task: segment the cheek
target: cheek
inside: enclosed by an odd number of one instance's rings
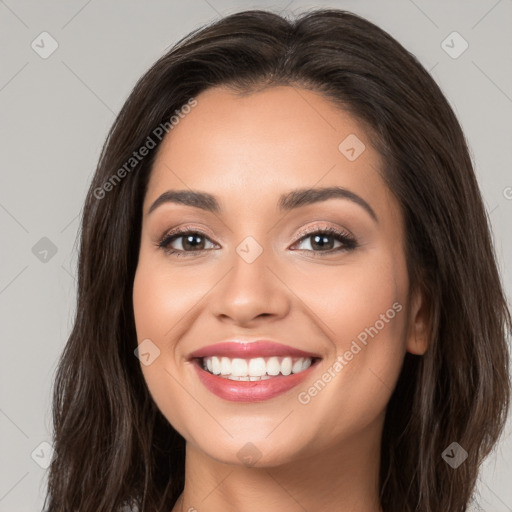
[[[133,290],[133,304],[136,327],[139,341],[145,338],[154,338],[156,343],[162,343],[166,340],[176,339],[179,335],[182,321],[194,312],[193,306],[198,304],[205,293],[206,281],[199,279],[191,279],[191,273],[186,271],[181,272],[171,271],[171,267],[158,259],[142,255],[135,276]]]
[[[402,265],[397,265],[391,253],[358,268],[352,268],[343,283],[338,294],[333,294],[338,300],[338,315],[333,314],[331,322],[335,325],[337,336],[337,353],[342,353],[353,368],[358,368],[358,376],[362,376],[369,381],[375,380],[391,387],[398,372],[405,349],[406,309],[405,305],[407,284]],[[359,371],[364,366],[364,372]]]
[[[400,261],[400,256],[392,252],[374,251],[344,265],[328,268],[320,266],[307,268],[307,272],[295,272],[287,277],[288,281],[293,283],[294,292],[301,298],[311,313],[310,318],[317,318],[317,323],[332,342],[338,353],[350,349],[351,341],[358,339],[363,344],[376,335],[375,328],[384,337],[394,340],[399,344],[402,340],[401,334],[405,324],[405,303],[408,285],[405,264]]]
[[[176,341],[182,336],[185,322],[180,322],[191,307],[184,299],[184,290],[188,288],[185,282],[181,282],[178,273],[171,274],[157,262],[142,255],[135,275],[133,289],[133,306],[139,350],[141,353],[143,344],[150,340],[151,363],[146,365],[141,358],[141,369],[148,389],[158,408],[178,432],[184,432],[186,422],[182,419],[188,417],[195,411],[190,410],[191,404],[187,393],[183,393],[182,383],[184,379],[183,370],[176,348]]]
[[[163,339],[166,331],[171,328],[173,319],[178,315],[179,301],[175,300],[175,287],[170,287],[167,281],[159,272],[157,268],[139,263],[134,281],[133,294],[133,300],[134,314],[139,341],[144,338],[153,338],[157,340]]]
[[[333,343],[336,354],[323,362],[321,382],[314,383],[314,389],[305,390],[299,401],[317,415],[324,417],[331,432],[344,433],[371,423],[385,409],[396,383],[405,353],[405,336],[407,324],[406,304],[408,281],[404,262],[399,254],[390,251],[359,260],[358,264],[338,268],[335,276],[314,282],[322,285],[322,293],[310,291],[320,289],[309,287],[310,308],[315,309],[321,319],[324,330]],[[334,403],[337,414],[332,415]]]

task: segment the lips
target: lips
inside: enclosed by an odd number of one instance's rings
[[[273,356],[280,357],[307,357],[315,359],[322,358],[319,354],[305,351],[286,345],[266,340],[258,340],[249,343],[234,341],[226,341],[203,347],[189,354],[188,359],[200,358],[216,356],[222,356],[232,358],[236,358],[249,359],[259,357],[269,357]]]
[[[258,402],[270,399],[281,395],[302,383],[315,371],[322,357],[317,354],[301,350],[287,345],[265,340],[260,340],[249,343],[233,341],[227,341],[207,346],[190,353],[188,359],[204,387],[212,393],[225,400],[237,402]],[[212,361],[226,358],[230,358],[236,367],[244,360],[253,362],[258,358],[265,358],[269,364],[269,359],[275,362],[282,358],[288,359],[288,372],[284,368],[286,364],[281,365],[281,371],[286,373],[276,375],[267,367],[272,376],[266,375],[262,377],[251,377],[247,380],[232,380],[235,376],[222,375],[214,374],[206,368],[207,360],[211,366]],[[310,363],[304,365],[304,369],[297,369],[297,373],[290,373],[289,364],[297,360],[305,362],[306,358]],[[226,372],[232,371],[237,373],[234,367]],[[261,368],[256,373],[261,374]],[[218,367],[216,373],[220,373]]]

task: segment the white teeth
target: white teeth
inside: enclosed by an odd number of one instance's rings
[[[233,358],[212,356],[203,358],[203,368],[211,373],[233,380],[250,381],[265,380],[280,374],[286,376],[304,371],[312,365],[312,358],[307,358],[277,357],[275,356],[267,358],[260,357],[251,359]]]
[[[297,373],[301,371],[302,369],[303,361],[300,359],[294,363],[292,367],[292,371],[293,373]]]
[[[247,376],[248,369],[248,365],[246,360],[238,358],[236,358],[231,361],[231,372],[232,376],[243,377]],[[229,359],[227,358],[222,358],[225,359]]]
[[[249,359],[249,367],[248,372],[249,376],[254,377],[260,377],[266,375],[266,364],[264,358],[259,357],[261,358]]]
[[[224,357],[221,358],[220,367],[220,374],[223,375],[227,375],[231,374],[231,364],[228,358]]]
[[[267,375],[259,377],[249,376],[235,376],[231,375],[226,378],[230,380],[243,381],[253,381],[266,380],[272,378],[268,376]]]
[[[281,369],[281,366],[278,358],[276,357],[272,357],[268,360],[267,365],[267,374],[270,375],[275,376],[279,374]]]
[[[310,367],[312,363],[312,359],[310,358],[305,358],[303,361],[302,366],[302,370],[300,371],[303,371]],[[294,373],[296,373],[295,370]]]
[[[292,371],[292,361],[291,357],[285,357],[282,362],[281,365],[281,373],[286,376],[286,375],[290,375]]]
[[[217,375],[220,374],[221,370],[219,359],[219,358],[214,356],[214,357],[211,358],[212,368],[212,373]]]

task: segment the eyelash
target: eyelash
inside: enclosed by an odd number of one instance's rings
[[[318,251],[303,249],[312,252],[321,257],[322,253],[329,255],[340,252],[351,251],[358,247],[357,241],[347,233],[332,227],[316,228],[303,231],[298,234],[299,238],[295,241],[293,245],[314,235],[326,235],[335,236],[336,240],[340,241],[343,245],[340,247],[323,251]],[[195,251],[187,251],[172,249],[169,248],[170,243],[188,234],[195,234],[205,238],[211,241],[206,234],[195,228],[191,227],[187,227],[176,231],[168,233],[156,244],[158,248],[162,249],[165,253],[179,257],[187,257],[191,256],[195,253],[201,253],[210,249],[203,249]]]

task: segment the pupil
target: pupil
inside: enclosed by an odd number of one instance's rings
[[[325,241],[330,239],[332,237],[325,235],[316,235],[313,237],[314,241],[313,246],[317,245],[320,247],[325,249],[327,246],[327,250],[328,249],[332,248],[333,244],[333,242],[331,239],[331,243]]]
[[[192,235],[187,235],[185,238],[184,248],[187,248],[187,244],[189,247],[195,248],[204,244],[204,241],[203,244],[200,241],[199,244],[194,244],[193,240],[195,239],[199,239],[202,237],[198,235],[190,234]]]

